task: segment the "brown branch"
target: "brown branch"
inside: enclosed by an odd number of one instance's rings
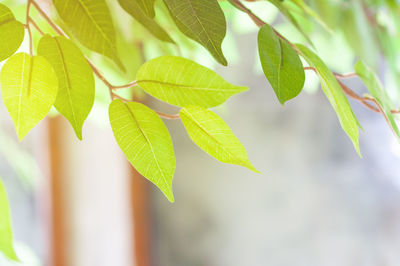
[[[29,24],[29,18],[31,3],[32,3],[31,0],[27,0],[26,15],[26,28],[28,32],[29,40],[29,51],[31,56],[33,56],[33,42],[32,33]]]
[[[261,27],[265,24],[268,24],[261,19],[248,8],[239,1],[241,0],[230,0],[229,2],[233,5],[247,14],[252,20],[256,25],[256,26]],[[271,26],[271,27],[276,35],[287,42],[289,44],[294,48],[296,52],[298,52],[298,48],[285,37],[278,32],[275,28]]]
[[[42,35],[44,35],[44,33],[39,27],[35,21],[30,17],[29,16],[28,24],[32,24],[37,31]]]

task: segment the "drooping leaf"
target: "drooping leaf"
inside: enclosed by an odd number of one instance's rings
[[[54,105],[58,111],[68,119],[75,131],[78,138],[82,140],[82,128],[84,122],[91,110],[94,102],[95,90],[94,76],[90,66],[79,48],[71,41],[62,36],[54,37],[47,35],[40,40],[38,47],[38,54],[46,58],[52,65],[58,77],[59,88],[56,100]]]
[[[11,260],[18,261],[18,259],[13,246],[13,237],[11,221],[10,213],[9,204],[6,192],[3,184],[0,178],[0,236],[0,251]]]
[[[21,44],[24,38],[24,28],[23,24],[16,20],[14,16],[8,7],[0,3],[0,61],[2,61],[9,57],[17,51]]]
[[[137,82],[146,92],[155,97],[170,104],[181,106],[196,105],[204,107],[212,107],[221,104],[233,95],[247,90],[247,87],[237,86],[231,84],[227,82],[221,77],[211,70],[192,61],[181,57],[171,56],[161,56],[145,63],[139,70],[137,76]]]
[[[122,70],[124,68],[117,54],[116,43],[116,36],[110,12],[105,0],[52,0],[55,6],[59,15],[68,27],[71,34],[75,37],[84,45],[90,49],[111,58]]]
[[[180,115],[181,119],[192,141],[207,153],[222,162],[243,166],[255,172],[259,173],[251,163],[248,158],[245,148],[243,146],[233,133],[229,127],[218,115],[207,109],[197,106],[191,106],[180,109]]]
[[[228,64],[223,54],[221,47],[222,42],[226,34],[226,23],[224,14],[217,1],[218,0],[163,0],[177,26],[185,35],[199,43],[209,51],[218,62],[225,66]]]
[[[393,116],[391,112],[393,106],[390,99],[378,78],[376,74],[362,61],[358,61],[355,66],[355,70],[357,74],[361,79],[377,102],[381,107],[384,112],[384,114],[388,120],[393,131],[398,138],[400,138],[400,133],[397,125]]]
[[[341,125],[343,129],[347,134],[351,140],[357,152],[360,154],[359,145],[359,132],[358,128],[359,124],[347,99],[342,90],[340,85],[332,73],[321,59],[313,52],[305,46],[298,44],[297,46],[303,58],[307,61],[309,65],[315,68],[317,73],[320,78],[321,84],[322,89],[333,107],[339,119]]]
[[[141,24],[156,37],[162,41],[174,43],[174,42],[170,37],[166,31],[156,22],[152,18],[146,11],[142,9],[139,3],[142,0],[118,0],[118,1],[122,8]],[[143,0],[147,2],[144,5],[148,6],[148,0]],[[154,14],[154,8],[153,11]]]
[[[356,55],[370,66],[376,68],[378,63],[379,55],[380,54],[376,52],[380,50],[379,49],[376,42],[376,38],[373,33],[374,27],[371,27],[365,14],[363,5],[362,5],[361,1],[349,1],[345,9],[341,11],[342,16],[341,21],[342,24],[341,27],[349,45],[350,45]]]
[[[172,189],[172,180],[175,169],[175,159],[173,145],[168,130],[160,118],[154,111],[142,104],[136,102],[124,103],[119,100],[115,100],[110,104],[109,111],[109,117],[116,141],[130,162],[138,172],[155,184],[166,196],[172,203],[174,200]]]
[[[305,12],[307,15],[313,18],[320,25],[327,31],[331,33],[332,33],[332,31],[321,18],[315,11],[302,0],[290,0]]]
[[[258,47],[261,64],[265,75],[268,79],[276,94],[281,104],[283,104],[287,101],[297,96],[301,91],[304,85],[305,77],[303,66],[299,57],[294,49],[288,43],[277,36],[269,25],[265,24],[260,29],[258,35]]]
[[[9,58],[3,67],[0,76],[1,89],[3,101],[14,123],[19,140],[23,139],[29,131],[47,115],[55,101],[58,89],[58,82],[57,77],[50,63],[43,56],[36,56],[32,57],[24,53],[18,53]]]

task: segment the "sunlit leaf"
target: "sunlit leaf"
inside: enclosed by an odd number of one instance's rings
[[[59,88],[56,100],[54,105],[59,112],[67,118],[73,127],[79,139],[82,139],[82,130],[83,124],[93,106],[95,93],[95,86],[93,73],[90,66],[82,53],[76,45],[71,41],[61,36],[53,37],[46,35],[40,41],[38,47],[38,54],[46,58],[51,63],[57,75],[59,83]]]
[[[140,23],[157,38],[163,41],[174,43],[174,42],[163,28],[159,26],[159,24],[152,19],[152,17],[147,14],[141,7],[139,3],[142,0],[118,0],[122,8]],[[145,0],[143,1],[147,1],[149,0]],[[146,6],[148,5],[146,2]],[[153,12],[154,14],[154,10],[153,8]]]
[[[59,15],[68,27],[70,32],[74,36],[84,45],[90,49],[111,58],[120,68],[124,69],[124,68],[117,54],[116,43],[116,36],[110,12],[105,0],[52,0],[55,6]]]
[[[384,112],[384,114],[388,120],[393,131],[398,138],[400,138],[400,133],[397,125],[393,116],[391,112],[393,106],[390,99],[378,78],[376,74],[362,61],[358,61],[355,66],[355,70],[357,74],[361,79],[377,102],[381,107]]]
[[[226,23],[224,14],[216,0],[164,0],[164,2],[168,8],[173,19],[180,30],[190,38],[196,41],[209,50],[216,60],[223,65],[228,65],[221,49],[221,45],[226,33]]]
[[[243,166],[255,172],[259,173],[251,163],[249,160],[245,149],[238,139],[234,135],[228,125],[217,115],[211,111],[197,106],[189,106],[181,109],[180,114],[181,119],[191,139],[202,149],[207,153],[222,162]]]
[[[204,107],[211,107],[216,106],[224,102],[233,95],[247,90],[247,87],[237,86],[231,84],[227,82],[221,77],[213,71],[194,62],[181,57],[171,56],[162,56],[145,63],[139,70],[137,76],[137,82],[147,93],[161,100],[171,104],[179,106],[198,105]]]
[[[11,260],[18,261],[18,259],[13,246],[13,235],[12,230],[10,213],[8,200],[6,192],[3,184],[0,178],[0,251]]]
[[[172,203],[174,200],[172,189],[172,180],[175,169],[175,159],[172,142],[167,128],[159,117],[154,111],[142,104],[136,102],[124,103],[119,100],[114,100],[111,104],[109,110],[109,117],[116,141],[130,162],[138,172],[155,184],[166,196]]]
[[[9,8],[2,4],[0,4],[0,61],[2,61],[9,57],[17,51],[21,44],[24,38],[24,28],[23,24],[16,20]]]
[[[320,78],[321,84],[322,89],[330,102],[336,113],[343,129],[347,134],[353,143],[355,149],[360,155],[359,144],[359,131],[358,129],[359,123],[355,116],[351,107],[338,82],[332,73],[321,59],[313,52],[305,46],[298,44],[297,46],[301,54],[308,64],[316,69],[317,73]]]
[[[269,25],[265,24],[260,30],[258,34],[258,47],[261,64],[265,75],[268,79],[276,94],[281,104],[283,104],[287,101],[297,96],[301,91],[304,85],[305,77],[303,66],[299,57],[294,49],[284,40],[278,37]]]
[[[29,131],[47,115],[55,101],[58,88],[58,82],[57,77],[50,63],[43,56],[36,56],[32,57],[24,53],[18,53],[9,58],[3,67],[0,75],[1,89],[3,101],[14,123],[19,140],[23,139]]]

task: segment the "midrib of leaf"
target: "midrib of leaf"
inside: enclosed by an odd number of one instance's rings
[[[21,77],[21,83],[19,95],[19,100],[17,112],[17,122],[16,129],[17,133],[19,133],[20,125],[20,116],[21,112],[22,96],[24,84],[24,80],[25,66],[25,57],[27,56],[23,56],[22,70]]]
[[[280,50],[280,62],[279,67],[277,71],[278,71],[278,79],[277,77],[278,83],[278,93],[279,95],[278,97],[280,100],[282,95],[281,91],[280,80],[281,70],[283,63],[283,51],[281,41],[279,37],[277,37],[278,39]]]
[[[150,13],[148,8],[147,7],[145,0],[141,0],[142,3],[145,10],[146,15]]]
[[[195,90],[217,91],[224,91],[228,92],[235,91],[239,92],[243,90],[237,89],[226,89],[220,88],[212,89],[214,88],[197,87],[190,85],[176,84],[167,82],[151,80],[137,80],[137,83],[140,85],[139,83],[154,83],[169,86],[181,88],[189,88]]]
[[[227,152],[232,158],[236,158],[239,162],[245,163],[244,161],[240,159],[235,155],[233,155],[230,151],[226,149],[224,145],[222,144],[214,137],[193,117],[189,112],[185,111],[185,114],[190,117],[193,122],[207,135],[215,142],[220,146],[221,146],[223,150]]]
[[[71,92],[70,93],[71,85],[71,84],[65,61],[65,58],[60,45],[59,41],[55,38],[54,39],[56,43],[57,49],[60,55],[62,62],[63,71],[67,81],[67,89],[68,97],[69,101],[68,101],[70,106],[74,122],[75,126],[77,126],[78,125],[76,119],[76,117],[72,103]]]
[[[199,19],[197,15],[197,13],[193,6],[191,1],[189,0],[188,1],[189,5],[192,11],[195,15],[196,20],[198,21],[202,29],[206,35],[212,46],[214,50],[219,56],[219,57],[223,58],[223,53],[222,55],[214,44],[213,40],[210,37],[208,33],[203,25]],[[197,35],[195,31],[194,33],[189,27],[187,27],[193,34],[199,36],[200,38],[200,35]]]
[[[154,152],[153,147],[150,141],[145,133],[140,126],[134,114],[126,104],[124,102],[124,105],[127,109],[130,114],[131,114],[132,118],[142,134],[146,140],[146,141],[150,147],[153,157],[156,163],[157,167],[161,174],[163,178],[164,183],[166,184],[168,188],[170,187],[162,170],[158,162],[158,160]]]
[[[88,9],[86,7],[82,2],[82,0],[76,0],[79,4],[79,5],[84,11],[93,23],[97,29],[108,43],[109,43],[110,46],[114,48],[114,46],[112,42],[102,30],[101,27],[100,27],[92,16]],[[113,53],[114,55],[114,50]]]
[[[13,16],[12,18],[10,18],[4,21],[0,22],[0,26],[4,25],[5,24],[9,23],[16,20],[15,19]]]

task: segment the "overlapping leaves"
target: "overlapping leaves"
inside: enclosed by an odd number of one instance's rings
[[[95,90],[94,76],[90,66],[77,46],[71,41],[63,37],[53,37],[46,35],[40,41],[38,47],[38,54],[46,58],[52,65],[57,75],[59,84],[59,89],[56,100],[54,105],[58,111],[68,119],[73,127],[79,139],[82,139],[82,126],[92,107],[94,102]]]
[[[84,45],[90,49],[106,56],[114,60],[123,70],[124,68],[117,54],[116,43],[116,35],[110,12],[105,0],[53,0],[54,5],[56,8],[59,15],[68,27],[70,32]]]

